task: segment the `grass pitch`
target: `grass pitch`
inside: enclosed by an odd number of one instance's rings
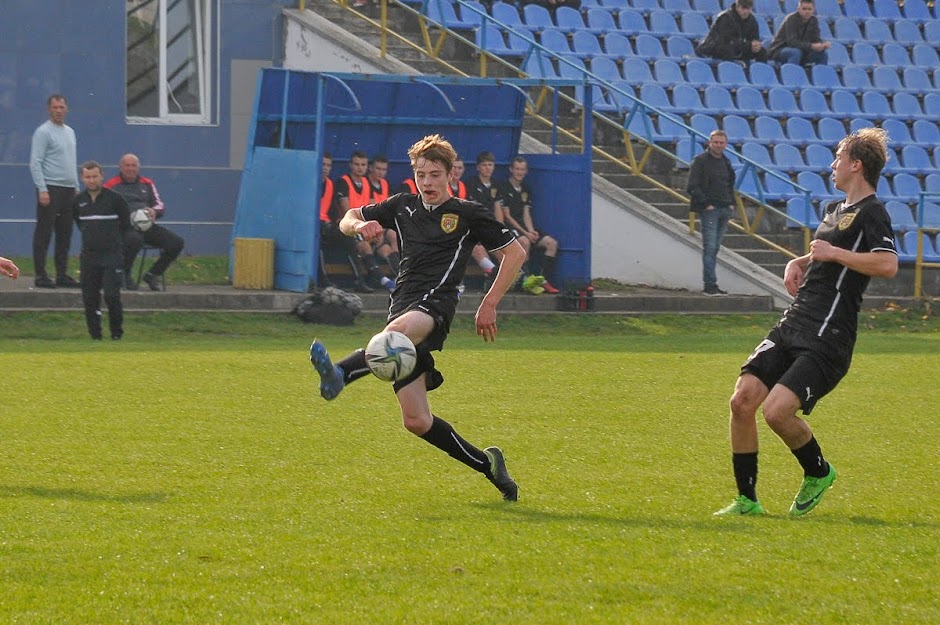
[[[521,491],[518,504],[505,504],[488,481],[401,429],[392,390],[374,379],[361,380],[330,404],[319,398],[306,351],[317,334],[337,357],[366,342],[382,321],[365,319],[348,329],[306,326],[285,318],[200,315],[128,315],[124,342],[91,343],[78,314],[0,316],[4,392],[0,401],[0,623],[726,623],[940,623],[935,579],[940,579],[938,485],[940,334],[933,318],[866,319],[851,372],[809,419],[823,450],[839,470],[839,479],[817,510],[795,521],[785,515],[801,478],[796,460],[762,423],[759,496],[771,515],[755,519],[714,519],[710,515],[735,495],[727,437],[727,401],[740,365],[776,317],[555,317],[502,320],[496,345],[484,345],[461,318],[438,361],[447,383],[431,395],[432,409],[477,446],[500,445]]]

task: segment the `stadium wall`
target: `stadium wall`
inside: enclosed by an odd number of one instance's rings
[[[168,210],[164,223],[187,239],[186,254],[227,254],[258,68],[278,64],[283,50],[281,9],[297,3],[266,0],[218,0],[214,6],[217,52],[210,82],[213,93],[211,123],[201,125],[141,124],[127,122],[125,101],[126,3],[122,1],[77,2],[73,0],[6,0],[0,27],[0,234],[0,249],[6,255],[30,255],[35,218],[35,192],[27,166],[33,130],[48,118],[45,101],[51,93],[62,92],[70,101],[67,122],[78,135],[78,161],[96,160],[104,165],[107,178],[117,173],[117,161],[124,152],[134,152],[141,158],[143,174],[154,179]],[[78,251],[79,237],[74,236],[73,253]]]

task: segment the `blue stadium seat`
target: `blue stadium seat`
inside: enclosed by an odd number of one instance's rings
[[[852,45],[856,42],[865,40],[858,24],[854,19],[846,17],[840,17],[835,20],[834,27],[833,40],[838,41],[847,45]]]
[[[894,37],[888,25],[888,23],[880,19],[871,18],[864,21],[864,34],[865,40],[869,43],[877,45],[883,45],[895,41]]]
[[[935,90],[925,69],[921,67],[908,67],[903,70],[902,78],[903,77],[902,83],[904,88],[908,93],[912,93],[918,95],[924,95]]]
[[[774,68],[766,63],[760,62],[751,62],[749,69],[749,78],[751,86],[764,91],[768,91],[773,88],[781,86]]]
[[[823,92],[814,88],[801,90],[800,95],[800,105],[799,109],[803,114],[815,119],[826,117],[832,114],[829,104]],[[795,111],[797,109],[790,109]]]
[[[622,67],[622,73],[625,81],[631,85],[638,86],[654,81],[648,64],[640,58],[632,57],[625,60]]]
[[[895,197],[908,204],[915,204],[919,199],[919,193],[923,190],[920,182],[914,175],[906,173],[899,173],[893,176],[892,183]]]
[[[869,128],[874,127],[873,121],[866,119],[857,117],[850,120],[849,127],[849,132],[854,133],[864,128]]]
[[[816,0],[816,15],[820,17],[819,21],[822,22],[840,17],[844,15],[841,5],[838,0]]]
[[[736,145],[740,145],[747,142],[756,142],[756,138],[753,133],[748,122],[745,118],[738,115],[725,115],[722,120],[722,128],[728,136],[728,143]]]
[[[613,88],[608,90],[608,98],[618,114],[625,114],[634,104],[633,100],[628,96],[635,96],[634,85],[626,80],[620,80],[611,84]],[[635,130],[640,122],[648,117],[645,115],[637,115],[631,122],[631,127],[637,135],[644,136],[642,132],[636,132]]]
[[[434,22],[441,24],[451,29],[458,30],[473,30],[473,25],[465,22],[458,17],[452,0],[429,0],[427,5],[426,12],[427,17]]]
[[[687,138],[683,138],[676,142],[676,155],[686,163],[691,163],[692,158],[705,151],[697,137],[695,140]],[[679,164],[682,162],[677,162],[677,168],[685,168],[688,166],[683,167]]]
[[[608,56],[619,60],[624,63],[630,58],[635,58],[635,53],[629,38],[617,32],[611,32],[604,37],[604,48]]]
[[[890,23],[903,18],[898,2],[872,2],[872,12],[873,16]]]
[[[680,67],[676,62],[668,58],[660,58],[654,62],[654,68],[653,72],[655,81],[665,88],[672,88],[677,85],[684,84],[685,80]]]
[[[723,10],[718,0],[692,0],[692,6],[693,10],[707,18],[712,18]]]
[[[831,94],[831,106],[834,114],[841,118],[852,117],[859,117],[863,115],[858,103],[856,94],[846,90],[838,89]]]
[[[912,61],[906,47],[897,43],[887,43],[882,48],[882,62],[884,66],[889,66],[899,70],[912,65]]]
[[[923,218],[922,227],[933,229],[940,229],[940,206],[933,202],[925,201],[923,209]]]
[[[688,62],[686,66],[686,81],[691,85],[699,89],[703,89],[710,85],[718,84],[717,83],[711,66],[703,61],[696,59]]]
[[[923,109],[924,113],[927,117],[940,118],[940,93],[929,93],[924,96],[923,105]]]
[[[560,6],[555,11],[555,22],[558,29],[565,33],[572,34],[585,30],[587,26],[580,11],[567,6]]]
[[[573,56],[568,40],[565,34],[558,30],[553,28],[547,28],[541,33],[539,43],[548,50],[562,56]]]
[[[828,54],[828,65],[839,70],[846,65],[852,64],[852,61],[845,45],[839,42],[831,41],[831,45]]]
[[[648,34],[641,34],[635,38],[634,43],[636,56],[648,62],[656,61],[664,58],[665,54],[659,38]]]
[[[747,111],[752,115],[766,115],[777,116],[780,114],[770,110],[766,104],[763,96],[760,91],[752,87],[747,86],[737,89],[735,96],[738,111]]]
[[[835,69],[828,65],[812,65],[811,74],[812,83],[815,88],[820,89],[827,93],[843,87],[841,80]]]
[[[924,190],[928,192],[935,193],[940,193],[940,173],[931,173],[933,174],[928,174],[925,178]]]
[[[737,108],[729,90],[723,86],[719,85],[712,85],[705,89],[704,103],[705,105],[703,112],[712,115],[720,115],[730,113],[737,113]]]
[[[789,143],[796,146],[802,146],[808,151],[811,146],[817,145],[820,141],[813,126],[812,122],[803,117],[791,116],[785,120],[785,128]]]
[[[786,207],[786,212],[788,217],[787,224],[787,228],[800,228],[803,223],[813,230],[819,227],[820,221],[819,216],[811,202],[807,204],[804,197],[795,197],[788,199]]]
[[[513,29],[517,29],[521,31],[525,30],[519,11],[516,6],[502,1],[494,2],[490,10],[490,15],[498,22]]]
[[[654,138],[657,143],[663,142],[674,143],[683,138],[690,138],[690,133],[684,126],[684,122],[679,118],[668,114],[659,116],[656,127],[657,131]]]
[[[792,198],[798,194],[790,178],[790,175],[782,172],[775,168],[770,168],[770,170],[763,175],[764,181],[764,193],[766,201],[786,201]],[[774,173],[779,174],[779,176],[773,175]]]
[[[768,102],[771,109],[776,116],[782,117],[803,115],[814,116],[819,115],[809,115],[809,113],[800,109],[797,105],[795,96],[793,92],[783,87],[776,87],[771,89],[768,95]],[[828,107],[826,107],[826,113],[828,113]],[[824,99],[821,103],[825,104]]]
[[[713,130],[718,129],[718,124],[714,117],[700,113],[696,113],[691,116],[689,125],[703,136],[707,138]],[[729,143],[732,141],[729,137]],[[730,154],[728,158],[732,158]]]
[[[602,81],[611,83],[624,79],[617,64],[612,58],[603,56],[592,59],[590,67],[590,72]]]
[[[544,6],[537,4],[528,4],[523,7],[523,17],[524,27],[529,31],[535,33],[540,33],[548,28],[554,28],[554,24],[550,12]]]
[[[808,171],[797,173],[797,183],[810,191],[811,196],[823,205],[827,202],[836,199],[840,199],[840,195],[833,194],[828,188],[822,176],[816,172]]]
[[[882,61],[875,47],[871,43],[865,42],[857,42],[852,49],[852,64],[864,67],[870,69],[882,65]]]
[[[913,46],[912,59],[913,65],[930,69],[934,69],[940,66],[940,58],[935,48],[929,44],[920,43]]]
[[[634,10],[641,12],[645,16],[649,15],[651,12],[660,8],[658,0],[630,0],[630,3]]]
[[[937,247],[935,236],[931,236],[926,232],[921,232],[922,239],[921,248],[922,262],[933,263],[940,262],[940,248]],[[916,254],[917,250],[917,238],[918,233],[916,232],[909,232],[904,234],[904,239],[903,243],[907,252]]]
[[[917,226],[912,212],[909,206],[901,200],[891,200],[884,203],[885,207],[891,221],[892,229],[897,232],[906,232],[912,230],[916,230]]]
[[[894,94],[905,90],[897,71],[893,68],[889,67],[876,67],[873,72],[873,86],[881,92],[887,94]],[[846,78],[846,85],[848,88],[848,82]]]
[[[589,59],[594,57],[606,55],[601,46],[598,38],[593,33],[586,30],[581,30],[573,34],[572,39],[572,50],[580,57]]]
[[[860,93],[873,88],[872,82],[864,68],[851,66],[846,66],[842,72],[842,81],[845,88]],[[894,73],[896,78],[898,74],[889,68],[875,68],[878,69],[884,69]]]
[[[477,30],[475,34],[475,43],[477,47],[498,56],[514,56],[520,53],[508,47],[501,31],[491,23]]]
[[[894,95],[892,107],[895,116],[915,120],[919,120],[925,118],[925,114],[917,97],[909,93],[900,93]]]
[[[916,143],[921,145],[928,146],[940,147],[940,128],[936,122],[923,119],[914,121],[912,134]]]
[[[476,0],[463,0],[463,5],[458,5],[460,12],[460,17],[467,23],[472,25],[475,30],[483,26],[484,16],[488,14],[486,7],[481,3]]]
[[[706,110],[697,89],[687,84],[679,84],[672,89],[672,101],[675,112],[685,115],[691,115]]]
[[[803,66],[794,64],[787,63],[780,66],[780,80],[781,84],[792,90],[800,90],[811,86],[809,79]]]
[[[846,135],[845,128],[841,120],[831,117],[826,117],[820,119],[817,123],[817,133],[819,137],[824,143],[834,145],[843,139]]]
[[[924,23],[924,39],[926,43],[936,46],[939,41],[940,43],[940,19]],[[920,43],[919,41],[914,43]]]
[[[763,16],[772,18],[783,11],[779,0],[755,0],[754,5],[754,13]]]
[[[795,174],[801,171],[810,170],[805,162],[798,148],[792,145],[781,143],[773,146],[773,159],[774,163],[779,170],[792,174]]]
[[[584,80],[586,69],[584,62],[579,58],[572,56],[563,56],[558,61],[558,73],[560,77],[580,81]],[[574,99],[583,106],[585,102],[585,88],[583,84],[579,84],[574,87]],[[595,90],[599,96],[592,99],[592,107],[598,99],[603,100],[603,94],[599,87],[589,85],[593,93]]]
[[[760,143],[773,145],[779,143],[786,143],[787,139],[780,122],[775,118],[768,116],[758,116],[754,122],[755,137]]]
[[[876,120],[885,120],[895,117],[887,98],[883,93],[876,91],[866,91],[862,96],[861,111],[864,116]]]
[[[602,8],[599,0],[582,0],[580,9],[586,13],[588,10],[596,8]]]
[[[814,171],[821,174],[825,174],[831,171],[831,165],[834,159],[833,151],[825,145],[817,143],[806,146],[805,155],[805,161],[809,171]]]
[[[525,56],[534,48],[533,44],[530,40],[532,36],[528,33],[522,34],[522,31],[511,30],[507,32],[506,37],[509,48],[514,51],[514,56]]]
[[[536,78],[558,78],[559,76],[554,66],[550,57],[546,54],[535,52],[526,60],[521,68],[529,77]]]
[[[912,263],[916,261],[916,238],[913,242],[913,251],[908,251],[906,248],[904,238],[907,233],[895,233],[895,244],[899,263]],[[917,233],[913,232],[912,234],[916,237]]]
[[[913,145],[916,143],[910,133],[910,130],[905,122],[895,119],[886,119],[881,123],[881,127],[887,132],[890,139],[890,143],[894,146],[900,146]]]
[[[689,12],[692,10],[688,0],[662,0],[662,9],[677,17]]]
[[[680,21],[680,30],[686,37],[698,40],[703,38],[708,34],[709,27],[705,17],[702,13],[690,13],[681,14]]]
[[[594,33],[603,35],[609,33],[614,33],[618,31],[618,26],[612,14],[604,8],[596,8],[594,9],[589,9],[587,13],[587,22],[588,26]]]
[[[627,8],[631,6],[628,0],[600,0],[601,6],[608,10],[619,10]]]
[[[904,19],[917,23],[924,23],[934,19],[926,0],[905,0],[903,8]]]
[[[649,34],[645,19],[641,14],[631,9],[624,9],[619,12],[618,17],[619,29],[621,33],[630,36],[636,36],[644,33]]]
[[[886,176],[879,176],[876,192],[877,196],[884,202],[894,199],[894,193],[890,185]]]
[[[646,104],[658,110],[674,114],[679,113],[673,107],[668,95],[665,90],[660,85],[654,84],[644,84],[640,89],[639,97]]]
[[[695,57],[694,46],[691,40],[685,37],[678,35],[674,35],[667,38],[666,47],[668,57],[679,62],[683,62],[688,59]]]
[[[680,34],[680,30],[673,15],[668,12],[661,10],[653,10],[649,15],[649,29],[651,34],[662,39],[668,38],[668,36]]]
[[[766,19],[761,16],[757,16],[756,19],[758,26],[758,32],[759,40],[764,42],[765,48],[773,38],[773,33],[770,28]]]
[[[934,166],[926,149],[918,145],[907,145],[902,148],[901,153],[901,160],[904,172],[912,173],[916,175],[924,176],[937,170]]]
[[[728,61],[721,61],[717,67],[717,83],[727,88],[736,89],[743,86],[748,86],[751,84],[746,75],[743,68],[739,63]]]
[[[913,46],[917,44],[925,43],[925,38],[921,34],[920,29],[916,23],[910,20],[905,19],[894,22],[894,38],[896,42],[908,46]],[[929,38],[927,42],[931,41]]]

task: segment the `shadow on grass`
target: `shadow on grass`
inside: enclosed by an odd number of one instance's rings
[[[147,493],[147,492],[122,495],[117,495],[98,493],[68,488],[53,488],[34,486],[0,486],[0,497],[12,497],[27,496],[54,499],[65,499],[77,501],[137,504],[144,503],[162,503],[168,499],[168,494],[159,492]]]
[[[492,511],[502,512],[529,523],[581,522],[590,524],[626,527],[668,527],[681,529],[714,530],[721,532],[746,532],[761,524],[773,522],[798,523],[824,523],[836,525],[853,525],[899,529],[925,528],[930,529],[940,529],[940,524],[919,519],[903,520],[889,520],[858,516],[822,515],[797,518],[791,517],[787,514],[768,514],[757,517],[714,517],[710,515],[691,514],[689,519],[625,516],[615,516],[593,513],[566,513],[534,509],[514,504],[494,502],[471,504],[476,507]]]

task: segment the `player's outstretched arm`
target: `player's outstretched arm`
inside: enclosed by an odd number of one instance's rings
[[[526,252],[518,241],[514,240],[511,244],[501,250],[503,256],[495,279],[490,289],[483,298],[476,314],[476,326],[477,334],[483,337],[485,342],[495,341],[497,331],[496,320],[496,309],[498,304],[514,282],[517,275],[526,257]]]
[[[19,274],[19,268],[10,260],[4,257],[0,257],[0,273],[1,273],[13,279],[17,278]]]
[[[339,228],[344,235],[351,237],[358,235],[362,236],[364,240],[369,241],[376,240],[384,235],[384,228],[376,221],[363,221],[360,208],[348,210],[343,217],[339,224]]]

